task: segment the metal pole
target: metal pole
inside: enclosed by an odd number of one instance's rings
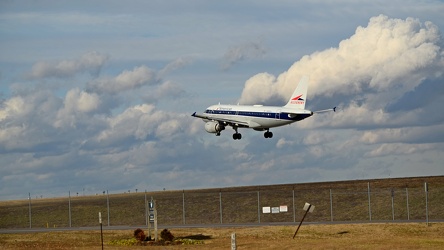
[[[72,224],[71,211],[71,203],[70,190],[69,192],[69,205],[68,203],[69,207],[69,227],[73,226],[72,225],[71,222]]]
[[[408,189],[406,186],[406,199],[407,213],[407,217],[408,221],[410,219],[409,212],[409,198]]]
[[[182,196],[183,200],[183,224],[186,224],[185,215],[185,194],[183,189],[183,198]]]
[[[107,216],[108,226],[110,226],[110,212],[109,197],[109,193],[107,189],[106,193],[107,191]]]
[[[393,222],[395,220],[394,207],[394,191],[395,190],[391,189],[391,197],[392,213],[392,218]]]
[[[102,223],[101,212],[99,212],[99,221],[100,225],[101,237],[101,242],[102,250],[104,249],[103,242],[103,232]]]
[[[149,220],[148,225],[149,237],[151,237],[151,214],[152,212],[154,217],[154,203],[152,195],[151,197],[151,202],[150,200],[148,208],[149,210]],[[151,209],[152,207],[152,211]],[[154,221],[153,222],[154,224]]]
[[[144,200],[145,208],[146,225],[147,227],[148,225],[148,219],[149,221],[148,216],[149,218],[148,211],[148,206],[146,192],[145,190]]]
[[[219,192],[219,196],[220,208],[220,224],[224,223],[223,222],[222,206],[222,196],[221,192]]]
[[[295,195],[294,186],[292,192],[293,198],[292,196],[293,200],[293,204],[292,202],[293,206],[293,222],[296,222],[296,218],[295,203]]]
[[[104,249],[103,240],[103,228],[102,223],[100,223],[101,237],[101,244],[102,250]]]
[[[368,208],[369,212],[369,218],[370,222],[372,220],[371,205],[371,200],[370,193],[371,195],[370,188],[370,184],[368,181],[368,204],[369,210]]]
[[[331,221],[333,221],[333,211],[332,196],[332,191],[330,188],[330,203],[331,217]]]
[[[428,204],[428,184],[429,183],[425,182],[425,187],[426,203],[426,223],[428,227],[429,224],[429,219]]]
[[[293,239],[294,239],[298,231],[304,220],[312,205],[310,204],[308,207],[308,208],[305,213],[295,233],[293,237]]]
[[[157,207],[155,199],[153,202],[154,216],[154,232],[155,236],[154,236],[156,243],[158,239],[158,232],[157,215]]]
[[[258,205],[258,223],[261,223],[260,218],[260,191],[257,191],[257,195]]]
[[[29,228],[32,228],[32,214],[31,209],[32,211],[31,206],[31,197],[29,192],[29,199],[28,197],[29,203]]]

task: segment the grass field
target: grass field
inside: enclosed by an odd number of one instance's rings
[[[104,249],[145,249],[149,248],[160,249],[230,249],[231,243],[231,234],[236,232],[236,243],[238,249],[444,249],[444,223],[433,223],[428,226],[424,223],[407,223],[405,224],[347,224],[325,225],[302,225],[295,239],[292,238],[297,226],[271,226],[244,228],[208,228],[172,229],[171,233],[176,237],[185,237],[199,239],[204,243],[197,245],[144,246],[119,245],[114,242],[122,242],[126,239],[132,239],[133,230],[123,231],[104,231]],[[36,233],[28,234],[0,234],[0,249],[101,249],[100,230],[96,231],[79,231]]]

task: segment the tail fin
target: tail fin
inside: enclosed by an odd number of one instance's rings
[[[293,93],[287,104],[284,107],[288,108],[305,109],[307,94],[309,78],[308,76],[303,76],[300,81]]]

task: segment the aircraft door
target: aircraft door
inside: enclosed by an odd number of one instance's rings
[[[277,110],[276,114],[275,112],[275,117],[276,119],[280,119],[280,116],[281,110]]]

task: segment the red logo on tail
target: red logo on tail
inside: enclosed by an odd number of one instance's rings
[[[305,100],[301,98],[303,95],[298,95],[300,96],[297,96],[291,99],[291,104],[304,104],[304,102]]]
[[[303,95],[298,95],[300,96],[297,96],[291,99],[293,101],[300,100],[298,101],[302,101],[304,100],[300,97]]]

